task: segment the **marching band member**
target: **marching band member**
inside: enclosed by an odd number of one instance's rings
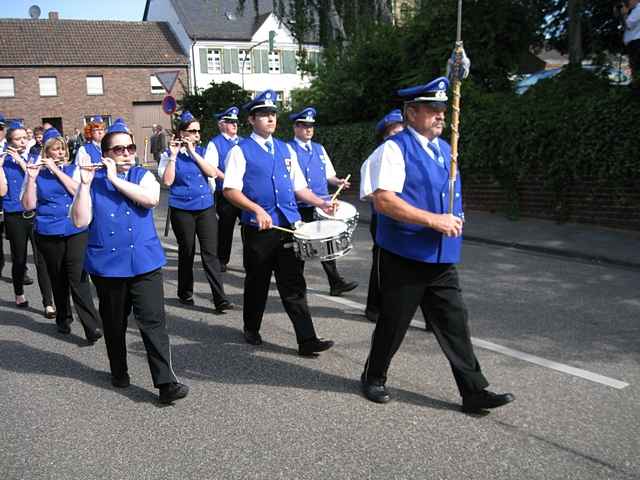
[[[68,210],[79,185],[79,172],[76,165],[68,165],[69,156],[66,143],[55,127],[44,131],[42,146],[42,154],[37,164],[27,164],[26,182],[22,196],[22,205],[25,210],[36,210],[35,224],[36,240],[40,254],[44,258],[52,285],[54,299],[57,312],[56,320],[58,331],[65,334],[70,333],[70,324],[73,319],[69,303],[70,292],[88,343],[93,345],[102,335],[99,326],[99,319],[93,303],[88,277],[83,267],[87,241],[86,228],[80,229],[74,226],[68,216]]]
[[[317,338],[306,298],[306,284],[303,274],[304,262],[297,258],[292,248],[286,247],[292,240],[292,235],[270,227],[275,226],[290,227],[300,220],[296,198],[329,212],[333,211],[332,204],[319,198],[308,188],[297,161],[295,153],[289,145],[272,137],[277,124],[275,103],[276,93],[272,90],[265,90],[243,107],[249,112],[249,121],[253,128],[253,133],[230,150],[227,158],[224,185],[224,195],[232,203],[243,210],[241,217],[243,245],[243,260],[245,271],[243,317],[245,342],[254,345],[262,345],[262,339],[259,332],[267,300],[271,275],[275,272],[276,283],[282,302],[295,330],[299,355],[312,356],[333,346],[334,341]]]
[[[27,244],[30,240],[35,261],[38,281],[46,317],[55,318],[56,314],[53,304],[51,285],[44,260],[38,251],[35,240],[33,227],[35,211],[24,209],[20,201],[21,188],[23,184],[27,165],[27,135],[24,126],[17,122],[12,122],[6,132],[7,145],[6,150],[6,155],[0,157],[0,163],[2,167],[0,175],[0,185],[4,184],[3,203],[5,227],[5,232],[10,244],[12,263],[12,279],[16,304],[20,308],[26,308],[29,304],[24,295],[24,281],[27,257]]]
[[[217,175],[215,179],[215,199],[218,216],[218,255],[222,272],[226,271],[230,256],[235,225],[241,214],[241,210],[227,200],[223,194],[223,186],[226,156],[231,148],[239,143],[242,138],[237,135],[239,107],[233,106],[220,113],[215,114],[220,134],[212,138],[207,147],[205,158],[209,163],[217,165]]]
[[[309,188],[319,197],[328,197],[328,185],[350,187],[350,183],[344,179],[338,178],[332,163],[324,147],[313,141],[316,110],[312,107],[308,107],[300,112],[292,114],[288,118],[294,122],[294,139],[288,143],[295,151],[299,165],[305,177]],[[335,260],[320,262],[329,280],[330,296],[339,296],[356,288],[359,284],[354,281],[348,282],[339,274]],[[310,222],[315,220],[314,215],[315,207],[303,201],[298,201],[298,209],[303,222]]]
[[[197,236],[200,244],[201,259],[207,280],[210,286],[216,310],[220,312],[234,308],[224,292],[219,260],[217,256],[218,226],[213,195],[208,179],[216,177],[216,164],[206,161],[204,148],[198,145],[200,138],[200,124],[189,111],[181,113],[178,129],[178,137],[170,142],[169,152],[162,155],[158,173],[164,185],[170,187],[169,200],[171,225],[178,243],[178,299],[182,304],[193,305],[193,265],[195,253],[195,241]]]
[[[389,364],[400,346],[418,306],[425,305],[428,309],[430,322],[437,340],[449,362],[462,399],[463,411],[477,412],[502,406],[514,400],[511,394],[496,394],[487,390],[488,383],[482,372],[471,342],[466,309],[462,298],[455,263],[459,262],[463,219],[460,181],[456,182],[454,213],[446,213],[449,202],[448,181],[451,162],[449,144],[439,138],[443,131],[449,81],[442,76],[425,85],[400,90],[398,94],[405,99],[404,117],[408,127],[385,142],[380,157],[371,163],[368,179],[378,217],[376,240],[380,249],[378,267],[381,286],[380,315],[373,332],[371,349],[361,378],[363,393],[371,401],[385,403],[391,399],[385,385]]]
[[[91,163],[100,163],[102,160],[101,141],[105,134],[105,124],[101,116],[96,116],[91,119],[84,128],[84,138],[86,139],[86,143],[79,148],[75,160],[76,163],[90,159]]]
[[[1,193],[3,187],[4,186],[0,185],[0,277],[2,276],[2,272],[4,268],[5,263],[4,256],[3,241],[4,231],[4,218],[2,205],[3,195],[5,195]],[[6,120],[3,114],[0,113],[0,156],[5,154],[5,150],[6,140],[5,136]],[[1,158],[0,162],[2,162]]]
[[[117,122],[113,124],[101,142],[101,150],[105,156],[102,165],[106,168],[100,170],[85,157],[79,165],[81,172],[81,182],[71,208],[71,218],[77,228],[88,227],[88,244],[85,260],[85,269],[89,273],[96,288],[112,377],[111,382],[115,387],[124,388],[130,385],[126,355],[126,333],[128,316],[133,311],[144,343],[154,386],[159,389],[159,401],[166,404],[184,397],[188,394],[188,387],[178,382],[172,368],[169,338],[165,318],[162,267],[165,263],[165,256],[154,225],[152,209],[159,203],[160,187],[154,176],[142,167],[134,166],[136,146],[126,124]]]

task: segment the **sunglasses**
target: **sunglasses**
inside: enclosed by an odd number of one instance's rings
[[[120,145],[108,148],[109,151],[113,151],[115,154],[119,156],[124,154],[125,150],[130,154],[135,154],[137,149],[136,145],[135,144],[131,144],[126,146]]]
[[[188,133],[194,134],[199,133],[202,131],[199,129],[187,129],[189,130],[184,130]]]

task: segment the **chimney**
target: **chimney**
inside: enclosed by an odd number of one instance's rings
[[[49,20],[50,20],[54,21],[59,20],[59,12],[55,11],[50,11],[48,15]]]

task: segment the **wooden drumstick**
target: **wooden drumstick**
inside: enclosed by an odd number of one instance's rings
[[[348,174],[344,181],[338,188],[334,194],[331,199],[331,203],[333,203],[337,200],[336,199],[344,187],[345,184],[347,183],[351,176],[351,174]]]

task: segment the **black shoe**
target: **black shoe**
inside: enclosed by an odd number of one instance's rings
[[[125,388],[129,387],[130,383],[130,378],[128,374],[125,374],[125,375],[121,377],[117,377],[112,375],[111,379],[111,383],[114,387],[119,388]]]
[[[354,290],[358,285],[358,283],[354,281],[352,282],[347,282],[343,281],[335,286],[331,286],[330,291],[330,296],[339,296],[344,293]]]
[[[16,307],[21,309],[25,309],[29,307],[29,302],[27,301],[25,301],[21,303],[16,303]]]
[[[369,321],[373,323],[377,323],[379,317],[379,313],[371,311],[372,310],[366,309],[365,310],[364,315]]]
[[[220,271],[224,273],[225,272],[227,271],[227,265],[225,264],[221,264],[220,267]]]
[[[196,304],[195,303],[193,297],[183,298],[178,297],[179,302],[184,305],[192,306]]]
[[[55,308],[56,307],[50,306],[45,307],[44,316],[48,319],[55,319],[57,315],[57,312]],[[46,308],[49,307],[51,308]]]
[[[384,384],[382,381],[378,381],[370,382],[366,380],[364,374],[362,374],[361,379],[361,388],[363,393],[365,397],[371,401],[378,403],[387,403],[392,399]]]
[[[424,330],[427,332],[433,332],[433,328],[431,324],[428,320],[425,320],[425,326]]]
[[[69,325],[57,325],[57,331],[62,334],[69,334],[71,333],[71,329]]]
[[[480,413],[486,409],[491,409],[503,406],[515,400],[515,398],[511,393],[499,394],[494,393],[487,390],[482,390],[482,391],[468,395],[463,398],[462,410],[467,413]]]
[[[88,344],[90,345],[94,345],[99,339],[103,337],[103,335],[100,329],[96,329],[96,331],[91,335],[87,337]]]
[[[215,310],[219,313],[223,312],[227,310],[233,310],[236,306],[231,302],[227,300],[226,300],[221,303],[215,307]]]
[[[257,346],[262,345],[262,339],[259,333],[254,331],[247,330],[245,329],[243,333],[246,343]]]
[[[159,402],[163,404],[171,404],[173,401],[181,399],[188,395],[189,389],[186,385],[176,382],[174,383],[164,384],[159,386]]]
[[[335,343],[331,340],[324,340],[319,338],[315,338],[304,342],[299,345],[299,355],[304,356],[313,356],[317,353],[330,349]]]
[[[23,285],[31,285],[35,282],[34,281],[29,275],[25,274],[23,280]]]

